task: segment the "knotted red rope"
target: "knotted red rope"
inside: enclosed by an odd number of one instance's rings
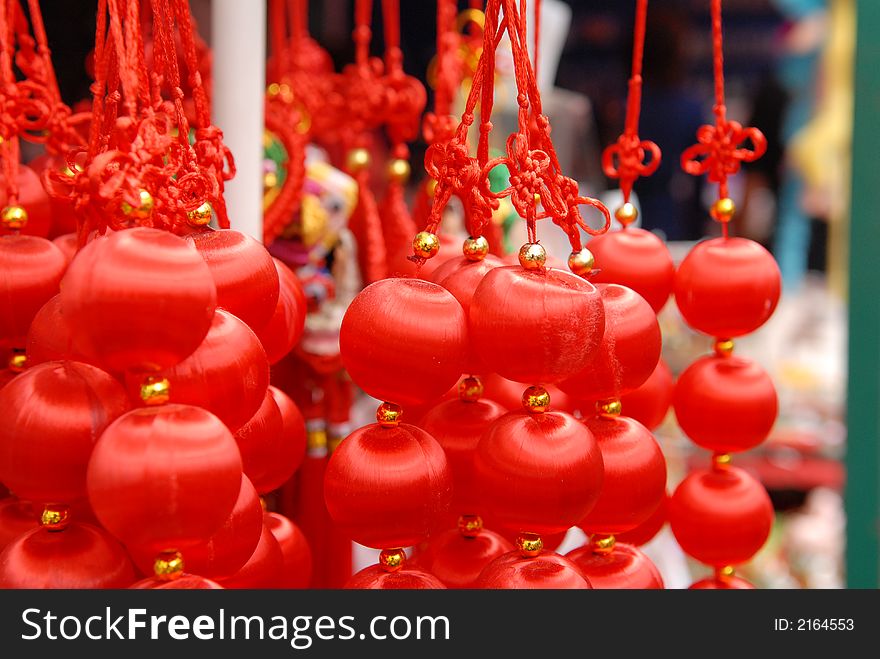
[[[603,172],[610,178],[619,179],[624,202],[629,202],[633,185],[638,178],[652,175],[661,163],[661,152],[657,144],[652,141],[641,140],[638,134],[639,119],[641,106],[642,68],[648,0],[637,0],[632,61],[632,72],[629,81],[624,132],[615,143],[603,150],[602,161]]]
[[[755,161],[765,153],[767,146],[766,137],[755,127],[743,127],[740,123],[727,120],[724,87],[722,25],[722,11],[721,0],[712,0],[711,6],[712,18],[714,81],[715,89],[715,104],[713,108],[716,124],[701,126],[697,132],[697,143],[686,149],[681,156],[681,165],[684,171],[692,175],[707,175],[709,181],[719,185],[718,199],[728,198],[728,177],[737,173],[742,163]],[[728,232],[727,219],[722,218],[722,231],[726,238]],[[752,149],[741,146],[747,140],[752,142]]]

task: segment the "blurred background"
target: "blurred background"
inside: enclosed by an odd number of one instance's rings
[[[737,457],[737,465],[750,469],[769,490],[778,514],[771,540],[742,574],[759,587],[833,588],[846,586],[846,508],[859,516],[859,527],[851,530],[849,585],[877,586],[877,435],[870,432],[859,437],[858,453],[851,437],[850,464],[867,461],[867,473],[845,507],[849,238],[857,17],[855,0],[724,0],[726,86],[730,118],[763,131],[770,145],[766,155],[731,179],[731,192],[738,209],[733,232],[762,243],[778,259],[784,280],[783,300],[770,323],[737,344],[737,351],[760,362],[774,378],[780,397],[780,416],[771,438],[756,451]],[[664,156],[658,172],[634,185],[642,226],[666,238],[677,261],[696,241],[719,232],[707,213],[716,189],[680,170],[679,154],[695,141],[697,127],[712,120],[711,38],[708,0],[663,0],[649,4],[640,136],[658,143]],[[618,0],[543,0],[541,89],[565,173],[579,180],[584,191],[616,206],[620,195],[599,168],[601,149],[616,139],[623,127],[635,3]],[[83,65],[94,41],[95,1],[43,0],[44,16],[64,97],[70,104],[88,96],[89,78]],[[434,2],[404,0],[400,3],[405,70],[423,80],[436,48]],[[352,0],[311,0],[310,31],[340,66],[352,60]],[[661,312],[665,359],[675,374],[712,346],[684,326],[672,302]],[[656,432],[668,459],[670,492],[692,464],[707,465],[708,455],[681,435],[671,414]],[[671,587],[685,587],[706,573],[685,558],[666,529],[646,548]],[[516,120],[501,58],[495,135],[499,147]],[[192,0],[202,36],[210,43],[210,0]],[[554,239],[563,259],[568,252],[562,234],[542,237],[553,251]],[[376,5],[374,52],[382,53],[380,13]],[[424,144],[413,147],[413,170],[418,177]],[[876,371],[865,386],[867,398],[878,391]],[[869,415],[877,421],[879,397]]]

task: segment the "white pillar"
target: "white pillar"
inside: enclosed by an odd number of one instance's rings
[[[213,0],[211,27],[213,62],[212,72],[213,84],[212,110],[214,123],[223,131],[225,144],[231,149],[237,168],[237,175],[226,184],[225,198],[232,228],[262,240],[263,159],[266,31],[266,4],[264,0],[243,2],[239,0]]]

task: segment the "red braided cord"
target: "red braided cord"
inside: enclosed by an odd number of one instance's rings
[[[3,40],[0,50],[0,83],[4,95],[8,100],[3,104],[13,103],[18,94],[13,70],[14,44],[14,20],[16,4],[15,0],[0,0],[0,34]],[[18,184],[19,150],[18,134],[14,128],[15,120],[8,116],[8,110],[3,108],[3,142],[0,146],[0,157],[7,193],[7,205],[16,205],[18,201],[19,188]]]
[[[372,31],[370,26],[372,13],[372,0],[355,0],[355,28],[353,34],[353,38],[355,45],[355,61],[358,66],[368,66],[370,42],[372,38]]]

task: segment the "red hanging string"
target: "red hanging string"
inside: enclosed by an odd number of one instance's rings
[[[17,205],[19,192],[18,171],[20,154],[18,137],[22,120],[21,109],[18,103],[19,90],[15,82],[13,67],[15,41],[14,34],[14,20],[16,3],[11,0],[0,0],[0,35],[2,35],[2,47],[0,47],[0,82],[3,94],[2,111],[0,118],[0,135],[3,141],[0,145],[0,161],[2,161],[2,173],[5,179],[7,206]]]
[[[763,155],[767,147],[766,137],[755,127],[743,127],[740,123],[727,120],[724,92],[723,59],[722,8],[721,0],[712,0],[713,63],[715,90],[715,124],[701,126],[697,132],[697,144],[687,148],[681,155],[681,164],[684,171],[692,175],[707,175],[709,181],[719,185],[718,199],[728,198],[728,176],[738,173],[742,162],[753,162]],[[721,221],[723,236],[728,236],[728,216],[717,218]],[[745,141],[751,141],[752,149],[742,146]]]
[[[605,148],[602,158],[603,171],[610,178],[619,179],[624,202],[628,204],[634,183],[639,177],[649,176],[655,172],[661,161],[661,153],[659,147],[652,141],[640,139],[638,132],[639,118],[641,106],[642,68],[648,0],[637,0],[633,42],[632,71],[629,81],[624,132],[615,143]]]

